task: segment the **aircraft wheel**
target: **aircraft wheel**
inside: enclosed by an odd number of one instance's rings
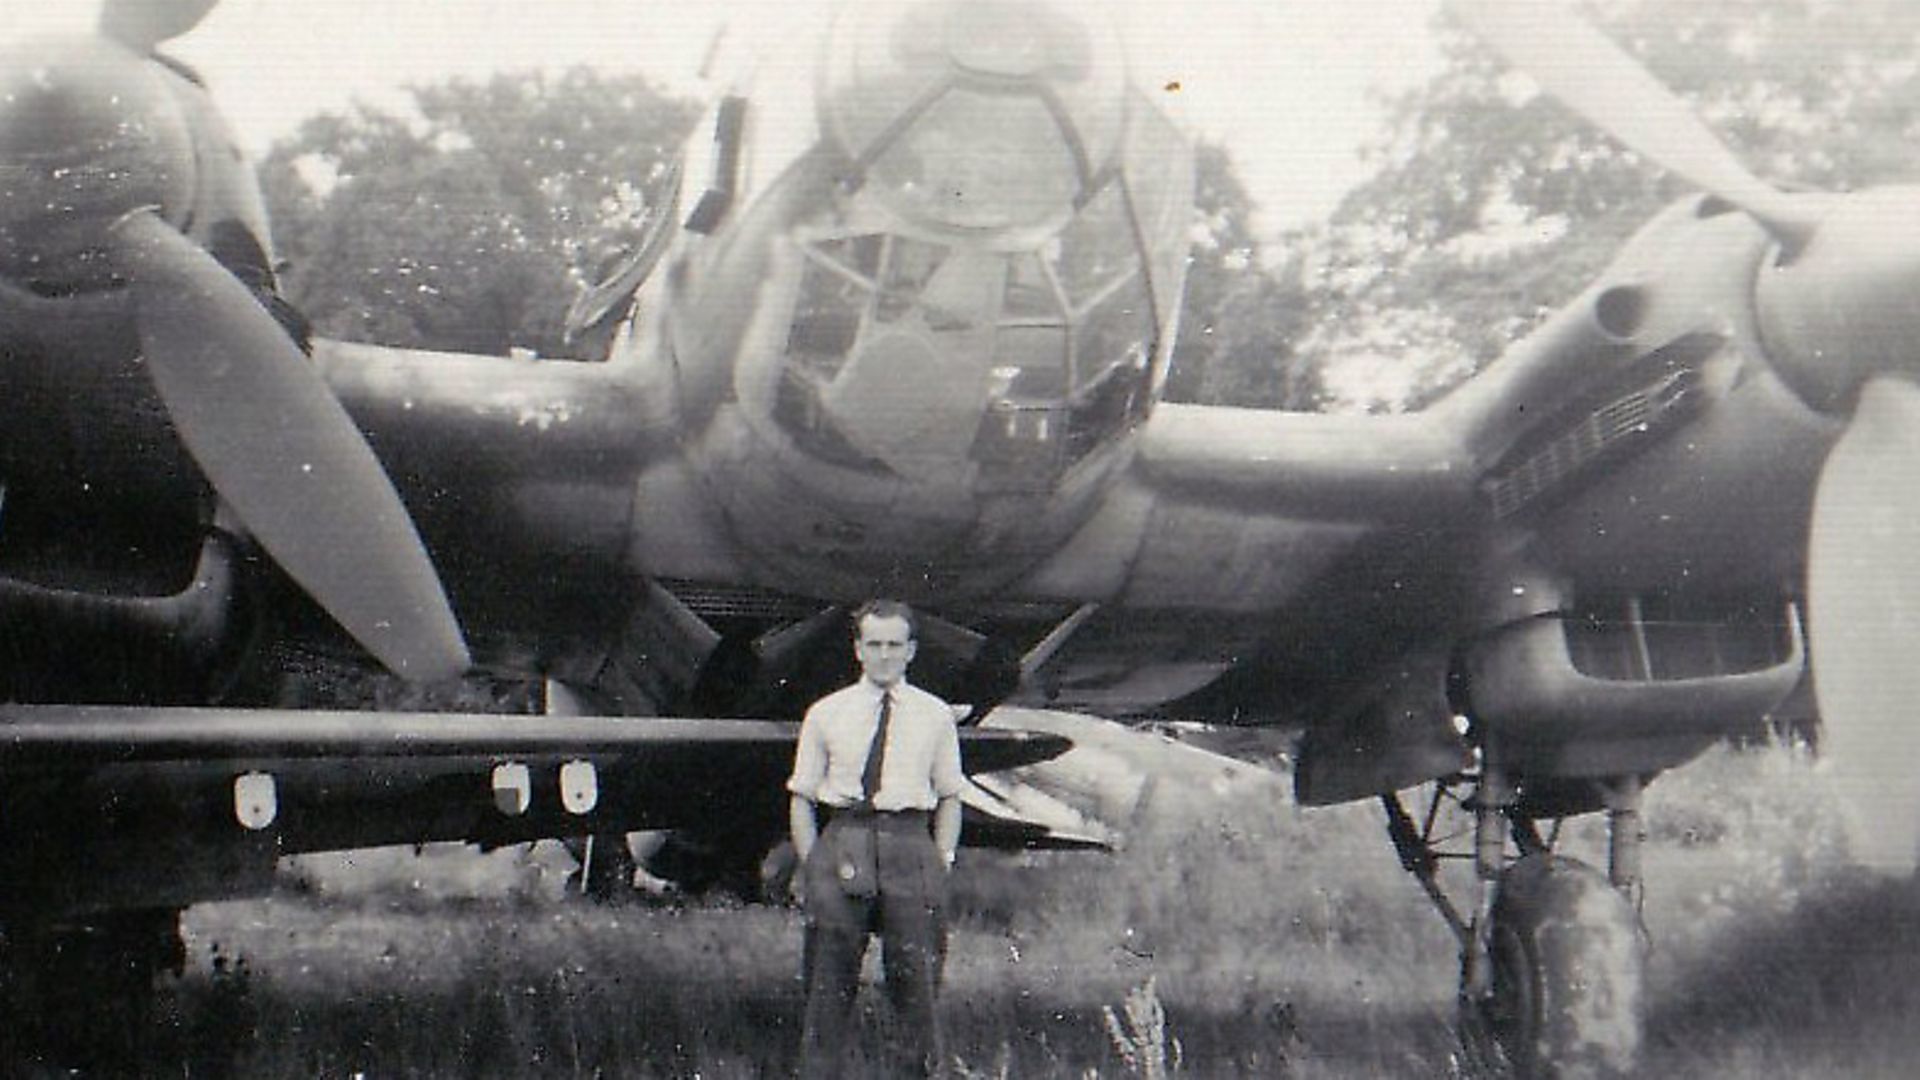
[[[1524,1077],[1584,1078],[1626,1075],[1633,1070],[1641,1046],[1644,984],[1644,949],[1637,917],[1623,896],[1597,871],[1575,860],[1545,854],[1523,857],[1500,880],[1491,923],[1491,992],[1482,1000],[1467,1003],[1466,1030],[1488,1036],[1517,1074]]]

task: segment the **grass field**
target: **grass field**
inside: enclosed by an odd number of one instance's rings
[[[600,908],[566,900],[556,853],[439,848],[300,860],[281,893],[265,900],[202,906],[186,916],[192,968],[162,999],[181,1057],[153,1063],[156,1074],[267,1077],[750,1077],[787,1075],[799,1034],[798,915],[789,909],[706,906]],[[1433,1077],[1478,1075],[1460,1059],[1453,1029],[1454,943],[1384,843],[1378,810],[1365,805],[1306,811],[1264,800],[1258,805],[1226,805],[1142,837],[1120,856],[965,853],[956,881],[956,925],[943,1005],[950,1046],[972,1077],[1145,1076],[1153,1065],[1191,1077]],[[1722,750],[1650,788],[1647,917],[1654,939],[1648,1077],[1867,1077],[1911,1075],[1920,1017],[1920,904],[1911,888],[1868,881],[1847,869],[1834,811],[1801,752]],[[1599,822],[1570,825],[1565,849],[1598,853]],[[1161,1036],[1148,1032],[1156,1006],[1165,1009]]]

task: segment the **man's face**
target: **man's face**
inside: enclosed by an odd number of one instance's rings
[[[915,652],[916,644],[910,633],[907,620],[900,617],[885,617],[869,615],[861,620],[855,642],[855,652],[866,679],[881,687],[890,687],[901,681]]]

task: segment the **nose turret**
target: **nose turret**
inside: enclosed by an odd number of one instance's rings
[[[775,123],[762,111],[757,131],[808,134],[804,147],[786,159],[746,151],[763,186],[698,271],[703,314],[675,323],[676,356],[691,369],[701,354],[730,369],[732,393],[700,458],[734,540],[774,582],[804,577],[835,593],[951,597],[990,590],[1025,571],[1079,528],[1124,471],[1168,365],[1193,205],[1192,145],[1149,88],[1132,78],[1111,8],[1062,0],[865,0],[845,5],[822,46],[807,101],[767,94],[755,108],[809,107],[815,123]],[[755,317],[734,335],[713,331],[736,323],[745,297]]]
[[[44,294],[55,295],[101,288],[113,282],[113,268],[106,254],[107,226],[132,209],[149,206],[176,213],[190,198],[194,182],[193,144],[182,112],[153,66],[119,45],[96,39],[25,42],[0,54],[0,278]]]
[[[1112,22],[1088,5],[1039,0],[904,0],[887,4],[848,4],[832,29],[819,98],[821,126],[850,162],[850,183],[867,186],[886,207],[919,226],[972,232],[1050,230],[1066,220],[1090,194],[1120,145],[1126,77],[1123,49]]]

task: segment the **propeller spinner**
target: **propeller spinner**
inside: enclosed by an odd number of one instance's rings
[[[1744,210],[1776,238],[1780,252],[1757,283],[1756,304],[1769,361],[1810,406],[1824,410],[1853,409],[1845,432],[1827,457],[1816,494],[1808,548],[1807,584],[1812,663],[1830,771],[1855,820],[1854,853],[1867,865],[1908,875],[1920,864],[1920,704],[1920,505],[1920,314],[1920,236],[1908,236],[1920,219],[1920,189],[1881,189],[1846,195],[1782,193],[1747,171],[1681,100],[1611,41],[1559,5],[1499,0],[1453,0],[1452,10],[1473,30],[1562,102],[1642,155]]]
[[[43,295],[68,295],[117,285],[103,241],[107,225],[133,207],[147,205],[181,208],[189,204],[197,176],[193,140],[186,118],[158,70],[112,42],[95,39],[26,42],[0,53],[0,276]]]

